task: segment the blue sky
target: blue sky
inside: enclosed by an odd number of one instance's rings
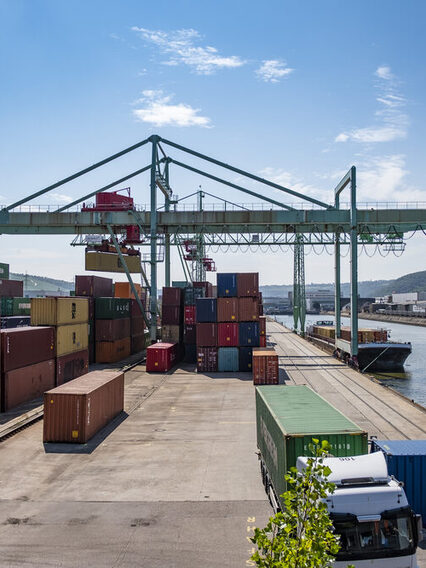
[[[0,0],[1,106],[0,162],[2,171],[1,204],[11,202],[156,132],[160,135],[327,202],[332,202],[332,188],[353,163],[358,167],[358,201],[425,201],[423,166],[425,128],[424,1],[383,1],[350,3],[338,1],[271,2],[185,2]],[[83,270],[83,250],[69,247],[70,238],[24,237],[1,237],[1,259],[11,263],[12,270],[68,278]],[[263,283],[292,282],[292,254],[215,254],[219,270],[261,270]],[[148,163],[148,150],[144,150],[38,200],[42,204],[64,203]],[[411,239],[402,258],[360,255],[360,279],[390,278],[421,269],[424,236]],[[253,200],[206,180],[172,169],[171,185],[180,198],[201,186],[207,191],[238,202]],[[310,254],[306,260],[307,281],[326,282],[332,280],[332,256]],[[136,203],[148,203],[148,177],[140,177],[131,184]],[[181,278],[177,262],[172,276]],[[230,173],[227,179],[239,183],[238,177]],[[278,198],[273,189],[264,194]],[[349,277],[346,261],[343,277]]]

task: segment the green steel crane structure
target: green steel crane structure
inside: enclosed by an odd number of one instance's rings
[[[165,256],[165,282],[170,285],[170,247],[179,245],[183,238],[203,235],[204,246],[261,246],[301,245],[300,236],[304,239],[304,245],[333,245],[335,250],[336,314],[340,314],[340,247],[349,244],[351,268],[351,318],[352,338],[349,345],[340,338],[339,318],[337,316],[336,343],[356,357],[358,352],[357,334],[358,324],[357,254],[359,245],[382,245],[388,243],[402,242],[405,232],[424,231],[426,224],[426,209],[418,208],[357,208],[356,195],[356,168],[352,167],[335,189],[334,204],[326,203],[159,136],[153,135],[46,187],[16,201],[0,210],[0,234],[18,235],[55,234],[74,235],[79,238],[89,234],[110,236],[120,256],[118,237],[128,225],[138,225],[149,248],[150,323],[151,338],[156,338],[158,245],[164,238]],[[261,203],[254,209],[242,207],[236,209],[184,211],[170,205],[177,201],[169,185],[171,165],[191,172],[255,198]],[[32,209],[28,202],[83,176],[132,152],[138,151],[151,144],[150,157],[146,165],[86,194],[82,197],[53,211]],[[70,210],[75,206],[100,192],[106,191],[140,175],[149,172],[150,211],[129,210],[125,211],[86,211]],[[165,151],[165,147],[179,153],[238,176],[238,180],[248,180],[257,184],[259,190],[255,191],[222,176],[217,175],[171,156]],[[339,197],[346,188],[350,191],[350,207],[343,207]],[[272,198],[264,193],[267,188],[286,199]],[[158,190],[164,195],[164,205],[158,205]],[[299,199],[299,205],[295,206],[288,203],[289,198]],[[131,275],[126,271],[129,281],[133,287]]]
[[[293,308],[294,330],[304,337],[305,331],[306,305],[305,284],[304,246],[304,236],[297,233],[294,246],[294,269],[293,292]]]

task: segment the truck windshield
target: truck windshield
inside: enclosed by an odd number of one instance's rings
[[[410,507],[392,511],[387,511],[382,514],[380,521],[358,522],[355,515],[331,515],[336,532],[340,535],[341,548],[336,560],[350,560],[410,555],[414,553],[416,547],[413,532],[413,519]]]

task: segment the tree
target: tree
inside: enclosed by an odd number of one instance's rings
[[[282,495],[284,506],[283,512],[277,512],[269,521],[264,529],[256,528],[252,542],[256,544],[258,549],[251,558],[259,568],[321,568],[330,565],[333,561],[340,548],[339,537],[333,531],[333,526],[329,516],[327,506],[324,500],[335,488],[334,484],[326,480],[331,472],[330,468],[324,465],[324,459],[330,448],[328,442],[324,441],[320,445],[318,439],[313,439],[313,443],[309,447],[314,457],[309,458],[306,469],[299,473],[295,467],[285,476],[290,489]]]

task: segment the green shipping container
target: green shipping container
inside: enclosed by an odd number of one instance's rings
[[[288,489],[284,477],[291,467],[295,467],[298,456],[310,456],[309,445],[313,438],[329,441],[331,448],[331,454],[336,457],[354,456],[368,453],[368,434],[360,428],[307,386],[268,385],[256,387],[257,444],[278,498]]]
[[[9,270],[9,264],[4,263],[0,263],[0,279],[9,279],[10,275]]]
[[[13,299],[13,315],[30,315],[31,313],[31,298],[17,297]]]
[[[0,315],[3,316],[10,316],[14,315],[13,312],[13,298],[9,297],[0,297]]]
[[[95,319],[109,319],[130,318],[130,300],[125,298],[118,298],[107,297],[103,298],[95,298]]]

